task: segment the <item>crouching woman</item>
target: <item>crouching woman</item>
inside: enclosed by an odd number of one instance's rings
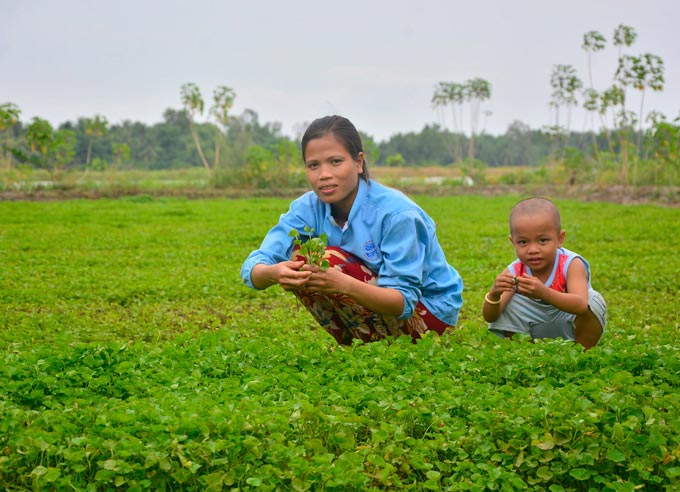
[[[372,341],[390,336],[409,335],[415,340],[428,330],[440,334],[455,326],[462,303],[463,280],[448,262],[438,241],[433,220],[414,202],[399,191],[387,187],[369,178],[361,137],[352,123],[342,116],[329,116],[315,120],[306,131],[301,142],[302,156],[311,190],[293,201],[289,209],[266,235],[259,248],[251,253],[242,265],[241,276],[246,285],[256,289],[264,289],[276,284],[295,294],[323,328],[340,344],[351,344],[353,339]],[[330,268],[309,264],[295,250],[291,230],[298,231],[303,239],[306,231],[327,236],[326,258]]]

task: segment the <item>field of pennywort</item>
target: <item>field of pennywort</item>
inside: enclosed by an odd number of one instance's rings
[[[194,200],[140,196],[116,200],[0,203],[0,488],[7,491],[120,490],[403,490],[672,491],[680,481],[680,353],[677,299],[680,283],[680,211],[671,208],[559,201],[567,237],[565,245],[590,259],[594,284],[609,302],[609,325],[601,344],[586,353],[566,341],[506,341],[487,334],[480,313],[483,296],[494,277],[513,257],[507,237],[507,213],[517,197],[414,197],[436,220],[443,247],[465,281],[464,306],[458,329],[441,337],[427,337],[414,346],[406,338],[341,348],[280,288],[255,293],[240,284],[239,264],[288,205],[285,199]]]

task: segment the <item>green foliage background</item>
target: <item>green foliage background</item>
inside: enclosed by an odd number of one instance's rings
[[[405,338],[343,348],[326,335],[288,293],[276,288],[257,293],[242,286],[239,276],[240,263],[287,207],[287,199],[197,200],[140,196],[117,200],[42,202],[0,202],[0,348],[0,488],[7,490],[509,490],[589,491],[675,490],[680,476],[680,406],[677,302],[680,240],[677,208],[558,201],[567,233],[566,246],[586,256],[593,266],[593,283],[609,302],[609,325],[600,345],[586,353],[566,341],[510,342],[488,335],[480,314],[482,297],[496,274],[513,259],[507,236],[507,212],[518,197],[414,197],[436,220],[442,245],[465,281],[464,304],[458,329],[441,337],[427,337],[415,345]]]
[[[89,145],[92,140],[92,155],[111,168],[147,170],[201,168],[201,163],[191,138],[186,110],[168,108],[163,114],[163,121],[152,125],[129,121],[110,125],[108,133],[93,139],[86,134],[87,118],[81,118],[74,122],[63,122],[57,129],[72,131],[75,139],[74,155],[66,163],[66,169],[84,170]],[[475,137],[475,157],[491,167],[508,166],[525,166],[536,167],[562,158],[566,148],[578,153],[580,165],[598,168],[601,173],[615,164],[616,155],[606,153],[607,141],[604,135],[573,131],[559,137],[540,129],[533,129],[520,121],[514,121],[502,135],[480,134]],[[404,164],[412,166],[451,166],[457,159],[452,149],[455,144],[466,150],[469,140],[464,134],[453,132],[437,124],[428,124],[417,132],[399,132],[382,141],[377,141],[369,134],[361,132],[370,165],[388,166],[395,165],[395,156],[400,155]],[[280,123],[260,122],[257,112],[247,109],[240,115],[234,115],[222,143],[222,171],[233,171],[247,166],[250,148],[254,147],[259,152],[276,152],[281,145],[299,145],[299,135],[291,138],[282,133]],[[662,123],[661,130],[666,129],[666,140],[633,132],[632,138],[645,137],[646,144],[638,150],[641,159],[640,183],[667,184],[677,178],[667,174],[678,167],[678,127],[676,123]],[[19,121],[4,132],[0,132],[0,144],[10,143],[24,154],[31,154],[30,149],[24,140],[29,123]],[[197,130],[209,162],[214,160],[214,126],[209,123],[198,123]],[[124,144],[130,149],[129,161],[123,163],[116,157],[114,145]],[[600,150],[600,162],[592,162],[592,138]],[[6,156],[0,153],[0,168],[4,168]],[[620,152],[620,142],[614,142],[612,151]],[[301,166],[301,158],[297,154],[295,162]],[[654,166],[660,167],[655,171],[646,169]]]

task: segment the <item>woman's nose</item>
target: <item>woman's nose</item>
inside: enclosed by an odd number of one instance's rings
[[[319,177],[322,179],[326,179],[332,176],[331,169],[330,165],[323,164],[320,166],[320,170]]]

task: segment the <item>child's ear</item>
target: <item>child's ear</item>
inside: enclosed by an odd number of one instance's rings
[[[561,230],[559,236],[558,243],[558,247],[561,247],[565,239],[566,234],[566,230]]]

